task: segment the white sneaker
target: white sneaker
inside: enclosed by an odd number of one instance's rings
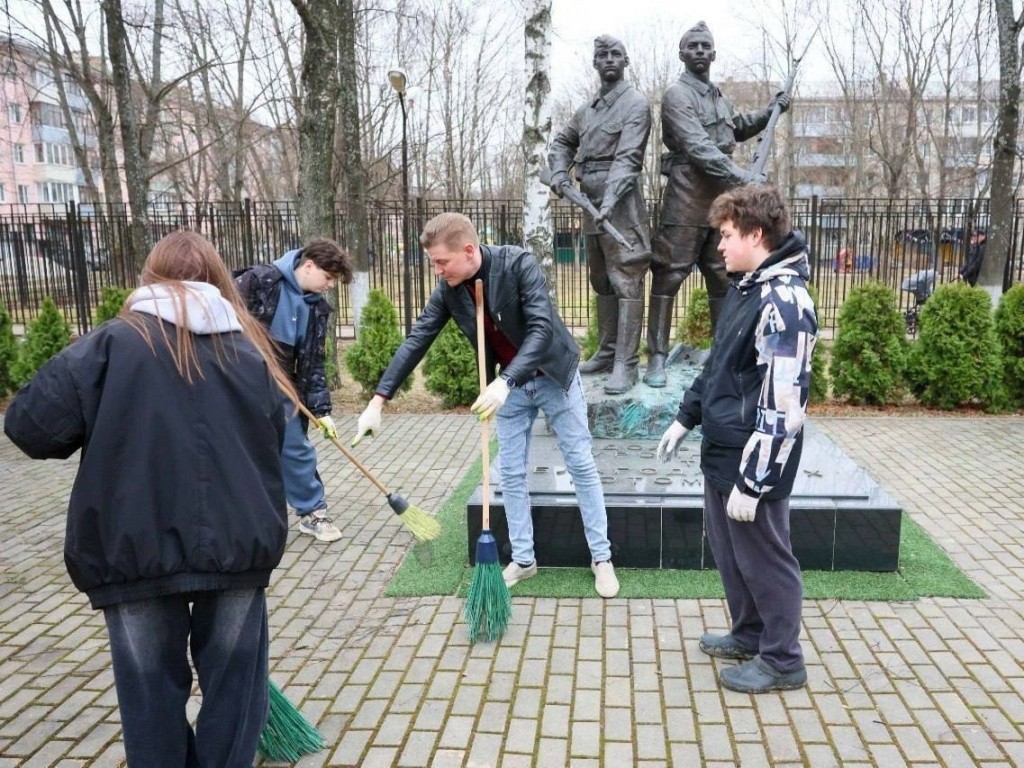
[[[340,531],[325,514],[323,510],[315,510],[314,512],[300,516],[298,525],[300,532],[314,536],[318,541],[331,542],[339,540],[342,536]]]
[[[591,569],[595,577],[595,588],[598,594],[604,598],[613,598],[618,594],[620,586],[611,560],[598,563],[592,563]]]
[[[503,571],[503,578],[507,587],[511,587],[537,574],[538,570],[536,560],[529,566],[524,568],[513,560]]]

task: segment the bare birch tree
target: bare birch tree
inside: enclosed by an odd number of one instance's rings
[[[523,187],[524,246],[536,257],[546,277],[549,295],[557,308],[557,294],[549,188],[538,179],[541,168],[547,165],[546,157],[552,126],[550,102],[551,0],[527,0],[524,7],[525,91],[522,142],[525,159],[525,175]]]

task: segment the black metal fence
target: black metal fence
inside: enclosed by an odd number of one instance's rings
[[[833,329],[839,308],[852,288],[869,280],[879,280],[897,291],[901,310],[911,309],[921,298],[913,289],[915,278],[924,269],[934,269],[936,284],[954,280],[967,252],[970,232],[988,225],[988,200],[855,200],[813,198],[792,200],[793,224],[807,235],[812,259],[812,282],[817,290],[820,327],[827,333]],[[0,206],[0,299],[16,323],[23,324],[35,316],[45,296],[53,299],[79,333],[87,331],[103,286],[133,286],[138,275],[117,256],[125,251],[129,218],[124,207],[71,205]],[[273,260],[287,250],[299,246],[296,204],[247,201],[241,204],[154,205],[149,212],[153,240],[175,229],[191,227],[212,240],[231,269]],[[590,294],[580,217],[576,210],[557,200],[552,207],[556,283],[561,314],[572,328],[587,326]],[[385,292],[404,317],[404,264],[401,203],[396,201],[371,202],[368,213],[370,286]],[[444,210],[459,210],[473,219],[485,243],[522,242],[522,204],[518,201],[489,200],[461,202],[418,198],[410,205],[410,229],[417,233],[425,221]],[[414,251],[409,258],[413,317],[419,313],[435,283],[430,264],[412,237]],[[1024,279],[1024,202],[1017,202],[1010,260],[1006,269],[1007,286]],[[351,337],[353,320],[347,292],[340,291],[338,321],[342,335]],[[701,283],[697,270],[683,286],[676,308],[677,320],[683,317],[692,289]],[[344,232],[344,214],[337,213],[335,231]],[[651,206],[652,222],[658,220],[657,204]]]

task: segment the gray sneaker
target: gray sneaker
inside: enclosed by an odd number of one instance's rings
[[[754,658],[758,653],[754,650],[748,649],[730,634],[720,635],[706,633],[701,636],[699,643],[700,650],[709,655],[718,658],[726,659],[749,660]]]
[[[517,563],[513,561],[503,570],[503,578],[507,587],[511,587],[527,579],[536,575],[538,571],[536,561],[524,568]]]
[[[737,692],[755,694],[804,688],[807,682],[806,667],[801,667],[789,673],[782,673],[775,670],[762,660],[759,655],[753,659],[740,665],[725,668],[720,674],[720,681],[725,688]]]
[[[299,531],[314,536],[318,541],[329,542],[338,541],[341,537],[341,532],[326,515],[324,510],[316,510],[311,513],[299,516]]]

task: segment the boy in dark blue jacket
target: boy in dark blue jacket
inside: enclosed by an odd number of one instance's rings
[[[817,326],[814,306],[804,283],[809,277],[806,242],[801,234],[791,229],[788,209],[777,187],[757,184],[732,189],[714,200],[708,219],[721,232],[719,249],[733,278],[705,367],[686,393],[674,421],[660,439],[658,457],[668,462],[689,430],[702,424],[701,468],[704,475],[705,529],[721,577],[732,620],[731,632],[723,635],[704,634],[700,648],[711,656],[747,661],[723,670],[719,679],[727,689],[751,693],[801,688],[807,681],[799,639],[802,597],[802,575],[790,543],[789,499],[799,462]]]
[[[282,365],[292,378],[300,398],[322,425],[326,436],[338,437],[331,416],[332,404],[324,366],[327,337],[332,330],[329,320],[333,310],[324,296],[338,282],[349,283],[353,274],[349,254],[333,241],[325,238],[312,238],[305,248],[289,251],[271,265],[258,265],[236,274],[235,283],[250,313],[265,326],[278,348]],[[307,436],[308,420],[299,412],[288,421],[281,456],[287,500],[299,517],[299,530],[327,543],[341,539],[341,533],[328,517],[324,486],[317,470],[317,452]]]

